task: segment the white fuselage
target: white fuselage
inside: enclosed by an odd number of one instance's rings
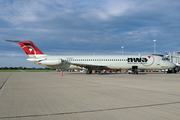
[[[103,67],[98,68],[98,66],[107,66],[103,68],[104,69],[122,69],[127,70],[132,68],[132,66],[137,66],[139,70],[140,69],[170,69],[175,67],[175,65],[167,60],[163,60],[161,56],[152,55],[150,56],[142,55],[144,56],[136,55],[96,55],[72,56],[50,56],[46,55],[44,56],[36,56],[36,58],[28,58],[27,60],[34,63],[42,66],[47,67],[58,69],[84,69],[88,67],[85,67],[85,68],[81,66],[82,64],[89,65],[94,65],[97,67],[91,67],[91,69],[102,69],[102,68]],[[47,64],[54,60],[58,61],[62,61],[60,62],[51,62],[53,63],[51,64]]]

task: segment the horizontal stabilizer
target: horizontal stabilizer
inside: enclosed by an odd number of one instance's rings
[[[12,42],[21,43],[27,44],[31,44],[32,43],[20,41],[14,40],[5,40],[4,38],[4,41]]]

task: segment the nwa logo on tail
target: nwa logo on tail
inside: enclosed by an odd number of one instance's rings
[[[153,64],[154,62],[154,57],[152,56],[141,56],[138,58],[127,58],[128,65],[129,64],[141,64],[145,66],[149,66]]]
[[[35,56],[40,55],[46,55],[40,51],[31,41],[26,41],[18,42],[17,40],[17,42],[22,48],[26,54],[33,57],[35,54]],[[10,41],[11,43],[11,40],[7,40]]]
[[[36,51],[32,46],[28,46],[24,45],[22,48],[25,52],[27,55],[36,55]]]

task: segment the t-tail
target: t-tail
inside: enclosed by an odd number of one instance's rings
[[[28,56],[31,57],[43,56],[47,54],[42,53],[33,43],[34,42],[28,41],[23,41],[9,40],[3,40],[6,41],[11,42],[15,42],[21,46],[21,47]]]

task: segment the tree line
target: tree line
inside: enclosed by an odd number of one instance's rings
[[[56,69],[46,68],[48,67],[43,68],[39,68],[31,67],[33,68],[21,67],[0,67],[0,70],[54,70]]]

